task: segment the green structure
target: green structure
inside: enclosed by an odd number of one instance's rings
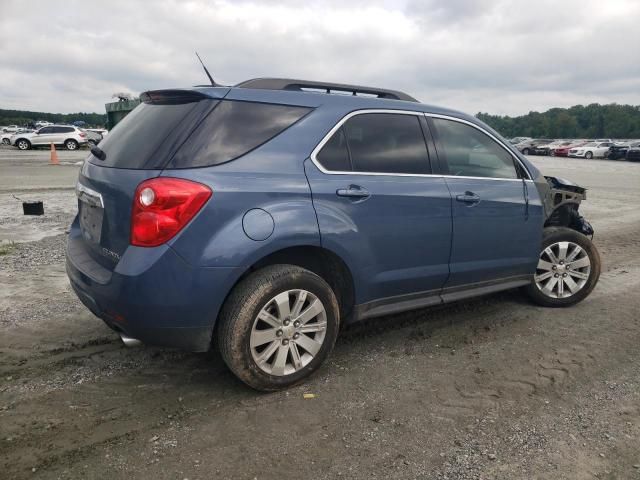
[[[113,102],[105,104],[105,106],[107,117],[107,124],[106,128],[110,130],[141,102],[138,98],[133,100],[122,100],[117,102]]]

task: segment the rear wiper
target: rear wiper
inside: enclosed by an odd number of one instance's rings
[[[93,155],[100,160],[103,161],[106,159],[106,153],[99,148],[100,147],[93,145],[90,150],[92,154]]]

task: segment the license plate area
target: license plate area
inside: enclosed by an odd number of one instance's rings
[[[83,236],[86,240],[92,243],[99,244],[101,239],[104,210],[100,207],[92,205],[80,200],[79,202],[79,211],[80,225]]]
[[[76,187],[76,192],[78,199],[79,218],[81,230],[84,238],[91,243],[99,244],[101,240],[101,236],[104,213],[104,206],[101,194],[78,183]]]

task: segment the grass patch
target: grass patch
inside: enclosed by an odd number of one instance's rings
[[[15,243],[14,242],[10,242],[8,243],[1,243],[0,246],[0,256],[7,255],[13,251],[16,247]]]

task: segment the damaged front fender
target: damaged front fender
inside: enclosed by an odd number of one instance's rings
[[[587,236],[593,236],[594,231],[591,225],[579,214],[579,207],[582,201],[586,199],[586,188],[580,186],[568,180],[556,177],[549,176],[545,176],[536,182],[541,198],[546,216],[545,227],[550,226],[565,226],[573,229]]]

